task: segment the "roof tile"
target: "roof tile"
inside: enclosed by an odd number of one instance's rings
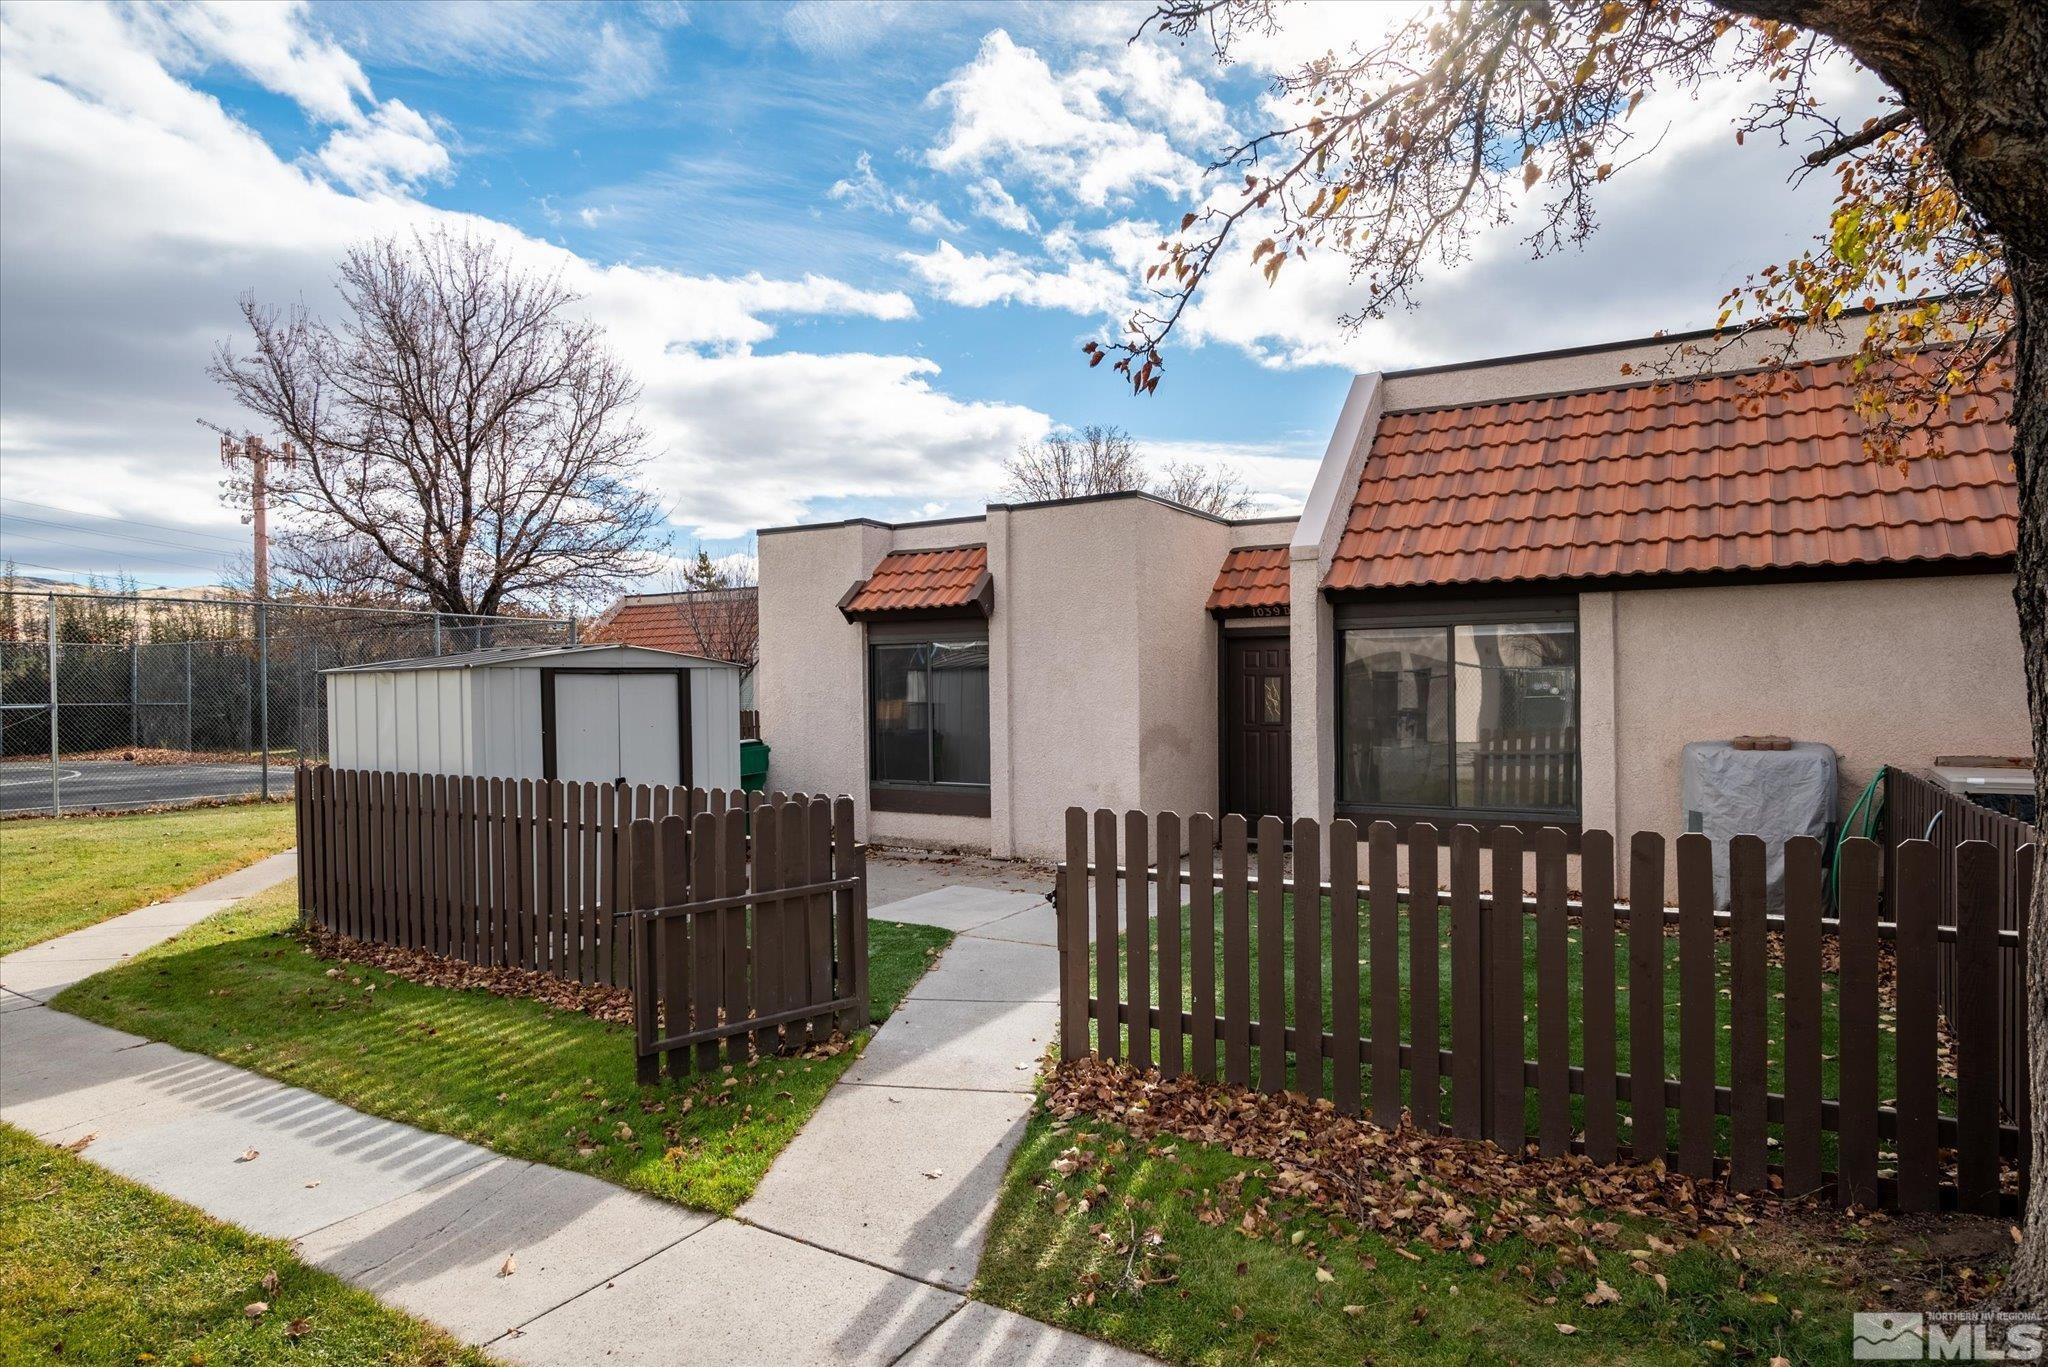
[[[1827,360],[1798,367],[1762,394],[1742,375],[1387,414],[1381,420],[1326,585],[1338,589],[1852,565],[1918,560],[2011,556],[2017,536],[2009,389],[1953,406],[1935,419],[1919,454],[1902,469],[1870,460],[1863,449],[1847,362]],[[1211,593],[1212,609],[1228,589],[1237,550]]]
[[[1207,604],[1208,611],[1219,612],[1266,608],[1286,608],[1290,600],[1290,578],[1288,548],[1284,546],[1238,547],[1228,552],[1212,588]]]
[[[989,568],[985,544],[933,550],[892,551],[886,555],[842,607],[849,616],[938,609],[973,607],[976,593]]]

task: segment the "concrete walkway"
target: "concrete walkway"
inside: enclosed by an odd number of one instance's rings
[[[781,1158],[738,1220],[724,1220],[628,1192],[594,1178],[499,1156],[474,1145],[377,1118],[228,1065],[83,1021],[42,1005],[57,992],[292,874],[283,855],[190,893],[0,959],[0,1119],[56,1144],[94,1135],[84,1157],[255,1232],[295,1240],[303,1258],[508,1360],[541,1363],[837,1363],[1134,1364],[1141,1358],[966,1299],[1003,1168],[1029,1107],[1030,1073],[1053,1028],[1051,914],[1039,897],[1005,890],[941,888],[875,910],[886,917],[940,924],[963,932]]]

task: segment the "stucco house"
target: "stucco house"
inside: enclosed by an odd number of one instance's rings
[[[1725,374],[1661,386],[1640,377],[1675,341],[1668,338],[1356,377],[1300,517],[1225,521],[1139,493],[987,508],[981,515],[896,525],[863,519],[761,531],[759,704],[771,723],[773,787],[854,794],[866,838],[1056,858],[1067,805],[1194,811],[1681,831],[1678,766],[1685,742],[1769,732],[1833,745],[1852,791],[1883,763],[1926,764],[1938,753],[2027,754],[2028,736],[2012,585],[2016,506],[2005,395],[1945,414],[1930,435],[1938,454],[1892,467],[1864,455],[1846,365],[1811,338],[1796,381],[1758,400],[1736,372],[1762,355],[1732,351]]]

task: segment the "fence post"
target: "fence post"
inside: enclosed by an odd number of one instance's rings
[[[436,658],[443,654],[443,633],[441,613],[437,609],[433,614],[433,640],[434,646],[433,653]]]
[[[139,674],[140,622],[131,623],[130,662],[130,745],[138,748],[142,745]]]
[[[60,719],[58,626],[56,596],[52,593],[46,597],[46,629],[48,678],[49,762],[52,816],[60,816],[62,811],[59,779]]]
[[[193,703],[193,643],[189,638],[184,644],[185,666],[184,727],[184,749],[187,754],[191,753],[193,737],[192,715]]]
[[[270,795],[268,751],[269,743],[269,662],[268,639],[268,603],[259,602],[256,607],[256,618],[258,653],[257,687],[259,692],[260,797],[267,801]]]

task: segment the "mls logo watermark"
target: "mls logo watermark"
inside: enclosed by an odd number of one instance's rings
[[[2042,1322],[2033,1316],[2009,1313],[1960,1311],[1956,1312],[1858,1312],[1853,1316],[1852,1354],[1858,1361],[1997,1361],[2030,1362],[2041,1360],[2044,1337]]]

